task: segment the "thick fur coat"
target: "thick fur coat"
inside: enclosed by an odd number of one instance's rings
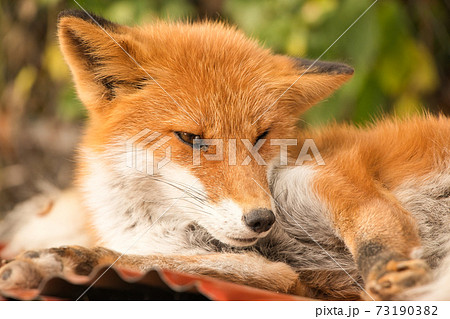
[[[27,251],[1,267],[0,288],[33,287],[48,276],[67,273],[88,274],[96,265],[116,262],[118,266],[141,270],[159,267],[212,276],[265,289],[327,299],[401,299],[405,292],[430,281],[433,268],[440,264],[445,252],[440,248],[448,239],[450,172],[449,148],[450,124],[449,119],[426,116],[403,121],[385,120],[365,130],[336,125],[320,131],[298,131],[296,124],[299,115],[349,80],[354,70],[343,64],[304,60],[274,54],[233,28],[219,23],[206,22],[189,24],[160,22],[142,27],[121,26],[85,12],[70,11],[60,14],[58,31],[62,52],[71,69],[79,96],[89,112],[89,118],[79,152],[74,207],[69,210],[78,216],[68,228],[80,227],[86,230],[81,241],[66,243],[83,245]],[[31,247],[30,236],[41,237],[42,231],[7,235],[11,243],[4,253],[14,254],[19,250],[45,247]],[[282,138],[297,142],[289,150],[287,164],[280,155]],[[57,204],[45,214],[48,221],[60,215]],[[313,141],[313,157],[303,147],[306,140]],[[211,140],[225,141],[224,147],[207,143]],[[170,161],[161,165],[170,152]]]

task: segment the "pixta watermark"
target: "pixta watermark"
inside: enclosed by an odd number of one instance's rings
[[[207,161],[226,161],[229,166],[241,165],[244,166],[248,165],[253,161],[262,166],[267,166],[268,164],[264,159],[259,152],[262,146],[268,143],[271,145],[279,148],[277,164],[281,166],[288,166],[288,147],[299,147],[297,139],[260,139],[254,144],[248,139],[202,139],[198,138],[193,140],[192,147],[192,165],[197,166],[201,166],[201,158]],[[127,167],[133,168],[141,172],[151,175],[157,174],[162,168],[171,162],[172,158],[172,148],[169,142],[173,137],[165,135],[148,129],[144,129],[127,140],[125,144],[126,150],[126,163]],[[313,139],[305,139],[295,160],[295,165],[298,166],[306,162],[315,160],[318,165],[326,165]],[[237,161],[238,142],[247,150],[247,155],[243,160]],[[214,147],[214,153],[206,152],[212,147]],[[154,155],[157,150],[159,154],[158,158]]]

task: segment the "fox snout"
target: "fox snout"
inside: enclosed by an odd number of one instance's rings
[[[243,220],[246,226],[250,228],[253,231],[257,233],[262,233],[267,231],[271,228],[275,221],[275,217],[274,213],[270,210],[266,208],[259,208],[251,210],[248,214],[243,215]]]

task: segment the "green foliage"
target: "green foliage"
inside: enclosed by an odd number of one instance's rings
[[[342,120],[351,120],[358,123],[370,121],[374,116],[387,112],[394,112],[401,116],[423,110],[424,96],[437,89],[439,81],[435,62],[430,51],[416,37],[405,5],[398,1],[379,1],[344,35],[329,50],[321,59],[342,61],[355,67],[355,74],[352,80],[334,95],[309,111],[304,117],[307,122],[314,124],[326,123],[333,119]],[[229,0],[226,8],[230,18],[248,33],[264,41],[267,47],[273,48],[276,52],[316,59],[327,49],[374,0],[305,0],[301,1],[289,0],[276,1],[264,0]]]

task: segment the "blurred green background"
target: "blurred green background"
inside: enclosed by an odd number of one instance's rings
[[[79,7],[73,0],[0,0],[0,14],[0,213],[9,210],[17,203],[39,192],[67,186],[71,180],[74,151],[86,113],[75,95],[69,71],[62,58],[56,39],[56,19],[60,10]],[[434,113],[450,113],[450,70],[449,1],[418,0],[414,1],[380,0],[323,56],[322,60],[336,60],[352,65],[356,71],[353,79],[334,95],[311,110],[303,117],[308,125],[323,125],[332,120],[365,123],[384,113],[403,116],[428,110]],[[151,23],[155,18],[196,20],[207,18],[228,21],[276,52],[316,59],[374,0],[211,0],[159,0],[137,1],[111,0],[78,0],[85,9],[119,23],[130,24]]]

